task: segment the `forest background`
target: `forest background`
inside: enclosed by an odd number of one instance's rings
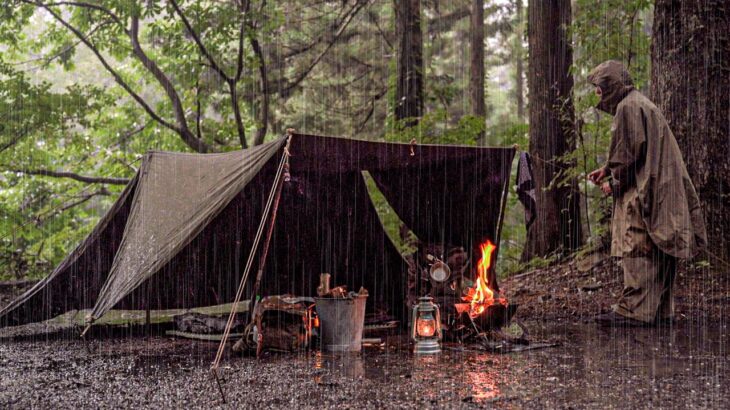
[[[606,59],[619,59],[629,68],[638,89],[652,97],[666,114],[681,145],[707,214],[711,247],[700,263],[720,266],[727,263],[730,178],[729,161],[730,67],[728,7],[723,1],[575,0],[402,0],[279,1],[267,0],[88,0],[84,1],[8,0],[0,8],[0,280],[42,277],[50,272],[91,230],[138,168],[142,155],[149,150],[204,152],[237,150],[272,140],[291,127],[299,132],[385,141],[502,146],[515,144],[533,154],[538,182],[538,219],[527,232],[512,180],[497,269],[503,275],[607,246],[611,200],[585,181],[585,174],[603,164],[610,139],[610,117],[593,108],[598,101],[586,79],[588,71]],[[373,184],[368,184],[387,232],[404,253],[413,243]]]

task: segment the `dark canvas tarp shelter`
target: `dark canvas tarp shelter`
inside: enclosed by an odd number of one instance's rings
[[[334,284],[347,284],[352,290],[364,286],[370,291],[369,308],[398,316],[403,312],[406,264],[384,231],[370,198],[362,172],[367,170],[398,216],[423,241],[456,244],[471,250],[485,239],[497,239],[503,195],[508,182],[514,149],[400,144],[293,134],[290,149],[290,176],[284,183],[260,294],[314,294],[320,272],[331,272]],[[150,152],[144,157],[140,170],[86,240],[45,279],[0,311],[0,325],[19,324],[46,319],[73,309],[92,309],[94,319],[113,308],[136,309],[188,308],[232,301],[284,148],[283,138],[247,150],[216,154],[197,154]]]

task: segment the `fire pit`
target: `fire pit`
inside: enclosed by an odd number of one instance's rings
[[[413,261],[426,261],[421,265],[416,267],[419,286],[415,286],[422,294],[432,297],[441,309],[444,341],[461,343],[480,342],[485,333],[498,330],[509,323],[518,306],[510,303],[493,290],[493,284],[489,283],[489,275],[496,246],[489,239],[479,246],[479,258],[474,270],[474,281],[470,280],[468,276],[470,262],[462,248],[433,245],[424,248],[430,251],[434,249],[441,251],[442,255],[434,255],[424,252],[425,256],[414,255]],[[434,273],[447,272],[447,274],[436,275],[448,278],[450,282],[434,285]],[[458,264],[454,265],[453,260],[458,260]]]
[[[491,267],[493,254],[497,247],[488,240],[480,246],[480,258],[477,264],[477,278],[473,287],[467,290],[467,295],[463,297],[464,303],[455,303],[454,306],[457,313],[462,321],[466,318],[472,322],[477,331],[484,330],[497,329],[507,324],[517,309],[517,305],[509,305],[506,298],[496,297],[490,286],[487,273]]]

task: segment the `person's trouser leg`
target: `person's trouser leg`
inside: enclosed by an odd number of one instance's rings
[[[617,313],[627,317],[649,323],[654,321],[658,318],[665,319],[673,316],[673,285],[676,274],[676,258],[656,250],[648,255],[627,256],[623,258],[624,288],[618,304],[613,308]]]
[[[677,262],[677,258],[667,254],[660,252],[659,261],[659,269],[660,275],[663,279],[663,291],[657,314],[657,319],[662,320],[666,320],[674,318],[674,285],[676,280]]]

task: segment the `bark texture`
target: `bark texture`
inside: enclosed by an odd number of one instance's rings
[[[730,163],[730,3],[725,0],[696,0],[676,1],[658,0],[655,4],[652,51],[652,97],[665,116],[682,151],[691,178],[699,195],[705,216],[708,238],[708,251],[726,260],[730,253]]]
[[[396,25],[399,37],[398,58],[398,78],[396,90],[395,119],[400,120],[409,119],[408,125],[416,125],[423,112],[423,38],[421,28],[421,21],[420,0],[403,0],[396,2]]]
[[[529,65],[528,71],[530,140],[530,150],[533,160],[537,197],[537,218],[527,231],[527,242],[521,258],[527,260],[577,248],[582,240],[579,199],[580,195],[575,180],[558,184],[560,173],[572,165],[558,159],[574,148],[572,89],[573,79],[569,71],[572,60],[572,50],[569,40],[567,29],[571,21],[571,0],[530,0],[528,6]]]

